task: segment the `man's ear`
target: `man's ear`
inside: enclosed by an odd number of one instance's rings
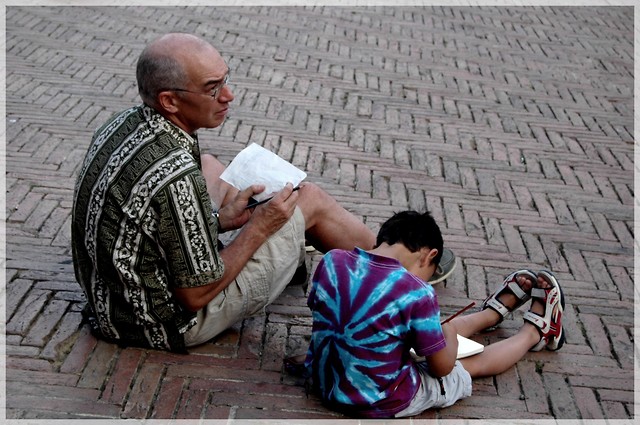
[[[435,249],[423,248],[422,250],[422,254],[420,258],[420,263],[421,267],[427,267],[432,264],[434,259],[437,255],[439,250]]]
[[[173,92],[169,91],[163,91],[158,94],[157,99],[157,103],[158,107],[162,109],[171,114],[177,113],[177,97]]]

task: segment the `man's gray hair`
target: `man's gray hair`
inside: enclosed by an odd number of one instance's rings
[[[156,104],[157,96],[161,91],[174,88],[183,88],[188,81],[186,73],[181,63],[169,55],[151,51],[153,49],[145,49],[141,54],[137,62],[136,75],[139,93],[143,101],[152,106]]]

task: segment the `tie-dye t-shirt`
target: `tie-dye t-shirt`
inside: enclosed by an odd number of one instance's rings
[[[334,408],[352,415],[372,418],[391,417],[408,406],[420,386],[419,373],[410,354],[410,347],[420,356],[432,355],[446,346],[440,323],[440,313],[435,291],[431,286],[409,272],[395,259],[372,254],[357,248],[352,251],[332,250],[323,257],[314,274],[308,304],[312,311],[313,327],[306,365],[314,384],[324,400]]]

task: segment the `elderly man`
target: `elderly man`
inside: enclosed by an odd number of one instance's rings
[[[207,42],[193,35],[173,33],[163,36],[149,44],[140,55],[137,66],[137,78],[140,95],[144,103],[115,115],[95,133],[76,183],[73,209],[72,242],[76,276],[87,297],[84,316],[98,337],[122,344],[185,352],[187,347],[206,342],[243,318],[260,312],[280,294],[304,259],[306,239],[323,252],[332,249],[371,249],[375,242],[375,234],[315,184],[303,183],[297,192],[288,184],[268,202],[253,209],[246,209],[250,198],[264,190],[264,186],[255,185],[240,191],[219,178],[225,167],[213,156],[200,153],[196,131],[201,128],[214,128],[223,123],[234,95],[228,85],[229,69],[218,51]],[[237,229],[237,234],[225,247],[218,240],[219,234]],[[451,271],[443,270],[442,277]]]

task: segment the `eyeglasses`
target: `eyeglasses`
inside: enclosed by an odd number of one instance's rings
[[[186,92],[195,94],[206,95],[211,97],[216,100],[223,87],[229,84],[230,78],[229,73],[227,73],[222,81],[218,82],[210,91],[206,92],[200,92],[179,88],[168,88],[161,91],[171,91]]]

